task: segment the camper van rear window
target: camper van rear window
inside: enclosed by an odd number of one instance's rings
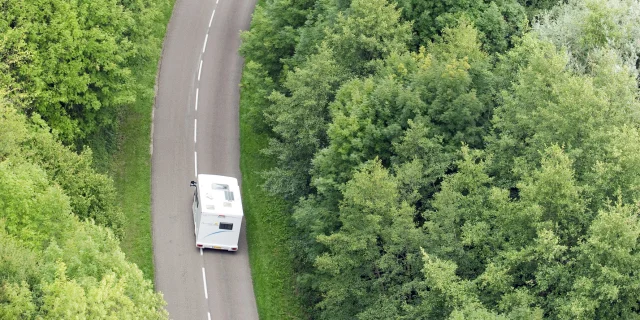
[[[219,226],[219,229],[230,230],[234,229],[233,228],[233,223],[225,223],[221,222]]]

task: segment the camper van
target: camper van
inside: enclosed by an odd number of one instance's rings
[[[240,232],[243,216],[243,210],[241,201],[239,185],[236,178],[217,175],[197,174],[197,181],[192,181],[190,186],[195,187],[192,209],[194,221],[196,242],[196,247],[201,248],[208,248],[232,251],[237,251]]]

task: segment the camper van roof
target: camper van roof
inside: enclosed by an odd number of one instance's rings
[[[240,194],[240,190],[236,178],[216,175],[198,174],[198,191],[203,213],[211,213],[220,215],[237,216],[243,216],[243,212]]]

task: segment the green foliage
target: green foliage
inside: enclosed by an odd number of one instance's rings
[[[452,161],[453,155],[446,153],[442,145],[442,137],[435,137],[431,134],[430,129],[422,118],[416,118],[415,122],[412,120],[408,120],[408,127],[399,141],[393,144],[395,154],[392,158],[392,163],[398,183],[399,192],[404,200],[413,205],[418,205],[423,204],[417,208],[422,210],[421,206],[427,206],[426,200],[430,199],[437,189],[437,182],[439,178],[443,176]]]
[[[30,318],[133,319],[137,318],[152,319],[167,319],[167,314],[163,307],[164,303],[160,294],[154,292],[150,282],[143,279],[142,274],[133,264],[126,262],[115,240],[106,229],[80,222],[68,216],[71,223],[66,232],[77,234],[58,245],[52,241],[46,249],[36,249],[32,251],[23,244],[26,239],[21,236],[11,236],[4,228],[0,229],[3,261],[0,265],[0,318]],[[99,268],[99,272],[70,267],[85,262],[94,269]],[[76,260],[77,249],[89,250],[83,253],[84,257],[83,261]],[[82,242],[81,249],[73,242]]]
[[[240,167],[242,174],[242,184],[243,206],[246,218],[247,238],[253,286],[260,319],[300,319],[304,316],[300,293],[293,290],[296,286],[296,276],[294,272],[293,247],[292,235],[296,229],[292,228],[291,217],[285,201],[276,196],[270,195],[263,189],[264,180],[260,173],[266,169],[273,167],[274,161],[260,152],[268,140],[267,135],[254,125],[255,108],[263,106],[255,104],[256,99],[267,99],[260,96],[261,87],[245,85],[254,81],[256,66],[250,62],[245,64],[242,82],[243,88],[240,100],[240,136],[241,148]]]
[[[549,12],[541,16],[534,25],[534,29],[539,33],[541,38],[553,42],[558,48],[562,48],[568,51],[572,68],[580,72],[588,72],[599,64],[603,55],[613,54],[616,58],[616,63],[632,70],[638,69],[637,61],[640,57],[640,43],[636,42],[640,35],[640,5],[637,1],[619,0],[594,0],[592,1],[569,1],[554,8]]]
[[[582,196],[582,188],[576,185],[574,174],[571,169],[572,165],[571,161],[558,146],[546,149],[540,164],[542,169],[537,170],[518,184],[521,200],[536,203],[538,209],[542,215],[541,219],[554,222],[544,227],[558,236],[560,243],[567,245],[575,245],[586,230],[591,221],[592,216],[586,208],[585,201]]]
[[[118,237],[122,237],[123,217],[121,211],[115,204],[116,192],[112,181],[108,176],[96,172],[92,167],[92,155],[89,149],[79,155],[59,143],[51,134],[46,124],[36,115],[29,121],[14,109],[6,105],[0,105],[0,145],[0,159],[11,159],[17,166],[25,160],[47,174],[48,179],[56,183],[69,198],[72,212],[82,219],[92,219],[98,224],[110,227]]]
[[[413,45],[417,48],[438,38],[444,29],[455,27],[462,18],[470,21],[477,27],[480,32],[483,44],[488,52],[503,52],[512,46],[511,38],[522,35],[527,27],[527,19],[523,5],[514,0],[489,1],[473,0],[465,0],[455,1],[451,0],[443,1],[397,0],[398,5],[402,12],[402,16],[404,20],[413,22]]]
[[[333,99],[336,88],[343,80],[346,75],[344,70],[337,65],[333,58],[333,52],[327,48],[323,48],[318,54],[311,56],[305,64],[287,75],[284,86],[290,94],[274,92],[269,97],[271,104],[265,111],[265,119],[275,134],[275,138],[271,139],[265,153],[275,157],[280,165],[267,172],[265,185],[269,191],[282,194],[290,200],[294,200],[308,191],[308,180],[310,165],[310,159],[316,151],[326,144],[326,128],[328,120],[328,105]]]
[[[416,157],[432,157],[423,165],[433,165],[426,182],[431,184],[443,174],[457,149],[463,142],[478,148],[483,145],[483,136],[487,131],[492,103],[492,74],[487,55],[480,50],[476,31],[470,26],[463,24],[457,29],[447,29],[443,42],[429,44],[429,48],[416,54],[391,55],[379,68],[381,76],[353,80],[343,84],[330,108],[332,121],[328,126],[327,133],[329,141],[328,146],[317,153],[314,160],[312,185],[329,198],[339,197],[336,192],[340,185],[349,180],[354,169],[369,159],[379,157],[383,164],[389,165],[392,159],[403,161],[394,164],[399,165]],[[408,130],[411,121],[412,126],[423,126],[424,138],[429,140],[424,147],[444,151],[437,154],[426,154],[415,146],[416,141],[407,141],[405,134],[416,134]],[[394,145],[401,150],[394,150]]]
[[[441,186],[441,190],[435,196],[432,203],[434,209],[424,213],[425,222],[424,227],[426,234],[429,252],[455,261],[459,267],[458,274],[469,279],[483,270],[486,255],[496,247],[499,237],[491,235],[491,225],[487,224],[487,220],[496,214],[490,209],[484,207],[492,195],[490,188],[491,179],[485,172],[485,163],[479,160],[479,154],[472,154],[465,148],[463,152],[463,159],[457,162],[458,173],[445,180]],[[502,203],[503,197],[495,197]],[[468,251],[464,249],[470,247]]]
[[[346,68],[358,75],[365,75],[371,72],[370,62],[384,58],[393,52],[401,52],[406,50],[406,45],[410,38],[410,24],[400,21],[400,12],[392,6],[385,0],[352,0],[348,9],[343,13],[339,13],[334,24],[325,29],[327,43],[334,51],[336,56],[340,57],[339,62]]]
[[[535,33],[527,33],[527,18],[551,8],[557,1],[357,1],[323,0],[305,8],[306,22],[260,16],[248,40],[260,56],[249,57],[247,87],[266,93],[273,89],[268,100],[252,95],[255,123],[273,136],[265,152],[278,162],[267,174],[266,189],[290,201],[295,228],[292,237],[299,293],[310,310],[309,317],[327,319],[639,319],[637,301],[638,225],[637,217],[640,195],[640,109],[637,78],[636,3],[623,0],[572,2],[558,6],[535,22]],[[272,41],[287,31],[284,54],[269,51],[257,41]]]
[[[428,56],[422,58],[431,63],[431,68],[426,68],[417,73],[415,86],[420,93],[421,97],[429,106],[426,114],[432,121],[437,135],[442,135],[446,144],[459,148],[462,142],[474,147],[481,147],[483,137],[486,133],[493,105],[492,99],[493,93],[493,76],[488,55],[481,50],[477,32],[473,27],[463,22],[457,27],[443,30],[443,40],[430,44],[428,50]]]
[[[326,319],[345,318],[386,318],[379,314],[380,308],[376,301],[384,302],[383,313],[394,315],[401,311],[402,304],[411,301],[412,284],[419,269],[418,243],[420,243],[420,232],[412,224],[413,211],[406,203],[400,203],[396,184],[379,162],[375,160],[364,165],[345,186],[343,199],[340,205],[339,217],[342,225],[340,230],[330,235],[320,235],[317,240],[328,248],[328,252],[318,257],[315,262],[319,272],[319,288],[325,298],[318,305],[322,310],[320,317]]]
[[[30,249],[20,245],[17,241],[8,236],[5,230],[4,222],[0,222],[0,255],[3,259],[0,259],[0,318],[7,319],[25,319],[34,318],[36,308],[30,288],[38,283],[39,277],[36,267],[38,259],[36,253]]]
[[[266,133],[270,131],[269,127],[266,123],[265,118],[263,114],[264,110],[263,108],[269,104],[269,94],[274,90],[274,86],[273,82],[261,65],[250,59],[246,64],[243,70],[243,76],[241,82],[241,86],[244,95],[243,98],[247,103],[246,119],[252,126],[256,133]]]
[[[271,0],[261,5],[257,5],[253,14],[251,31],[243,31],[240,52],[246,59],[259,64],[263,66],[271,78],[277,79],[283,67],[282,61],[293,56],[295,47],[299,40],[299,28],[305,24],[307,15],[315,1],[307,0],[300,1],[288,0]]]
[[[275,134],[266,153],[278,157],[280,165],[268,172],[266,185],[270,191],[285,195],[289,199],[294,200],[308,192],[310,160],[316,152],[326,145],[327,126],[329,119],[328,105],[332,102],[339,85],[352,75],[367,73],[374,67],[373,63],[395,51],[402,50],[407,39],[408,24],[398,24],[399,13],[382,1],[353,1],[344,14],[338,14],[334,25],[327,27],[325,40],[316,53],[310,56],[298,67],[287,74],[283,84],[284,93],[274,92],[270,97],[271,106],[265,110],[265,119]],[[371,28],[372,20],[376,20],[376,28]]]
[[[354,80],[343,85],[338,93],[336,100],[331,106],[331,117],[332,121],[327,130],[330,142],[328,147],[318,152],[314,161],[314,186],[322,193],[329,193],[339,185],[349,180],[354,169],[369,159],[379,156],[382,161],[387,164],[391,156],[391,144],[399,139],[407,120],[400,116],[411,117],[425,107],[423,103],[415,93],[405,89],[400,83],[391,79],[383,79],[376,81],[370,78],[365,80]]]
[[[560,315],[564,318],[610,318],[631,319],[638,318],[637,307],[637,293],[640,288],[640,282],[638,276],[638,250],[640,231],[640,225],[637,212],[632,207],[622,206],[618,204],[601,211],[590,227],[585,242],[581,244],[578,250],[577,262],[580,266],[571,292],[567,304],[560,309]]]
[[[614,282],[601,272],[618,274],[614,268],[624,268],[608,256],[599,261],[600,254],[618,252],[620,259],[637,262],[636,252],[629,248],[638,245],[637,232],[636,208],[619,204],[613,207],[607,207],[594,216],[585,205],[586,200],[573,176],[573,164],[558,146],[545,150],[540,168],[531,173],[518,185],[521,190],[518,200],[509,200],[508,191],[490,187],[486,164],[465,153],[464,161],[458,164],[460,171],[446,179],[440,193],[435,196],[434,210],[426,218],[428,240],[425,247],[425,281],[424,302],[430,305],[439,300],[451,309],[451,317],[467,316],[465,309],[472,305],[471,310],[492,310],[509,317],[542,318],[542,313],[556,319],[612,317],[622,314],[630,316],[635,313],[633,303],[625,305],[626,293],[637,285],[630,278],[625,284]],[[594,281],[600,281],[601,294],[591,294],[595,289]],[[633,276],[634,272],[620,271],[620,275]],[[615,307],[610,308],[613,300],[620,297]],[[617,228],[618,223],[627,223],[625,227]],[[595,254],[595,246],[604,250]],[[592,295],[585,297],[586,291]]]
[[[148,31],[148,25],[153,23],[159,12],[154,1],[138,1],[129,8],[114,0],[88,1],[79,0],[73,1],[52,0],[31,2],[9,0],[3,2],[3,15],[0,19],[0,33],[8,35],[0,43],[0,54],[9,65],[6,83],[13,83],[9,92],[12,100],[23,101],[18,104],[28,114],[37,113],[43,116],[49,126],[58,131],[61,139],[67,143],[79,142],[82,138],[101,129],[113,127],[120,107],[135,101],[134,89],[135,85],[130,70],[131,65],[149,57],[151,48],[158,48],[157,43],[161,40]]]
[[[80,221],[76,215],[81,216],[91,212],[73,212],[82,209],[89,210],[86,204],[95,201],[99,205],[93,209],[93,215],[100,212],[99,204],[106,199],[99,197],[94,200],[92,192],[113,192],[113,185],[105,178],[95,183],[88,182],[102,176],[92,171],[86,160],[64,147],[52,137],[42,122],[36,119],[36,124],[28,124],[26,118],[10,107],[2,106],[1,128],[17,129],[0,132],[0,140],[10,140],[14,142],[5,144],[0,157],[0,257],[0,317],[5,318],[129,318],[162,319],[167,318],[161,295],[154,292],[151,282],[143,278],[142,272],[133,264],[127,261],[119,246],[119,242],[110,229],[95,225],[92,221]],[[67,182],[63,179],[77,179],[81,184]],[[107,189],[91,189],[91,185],[102,186]],[[63,160],[56,166],[50,163],[57,159]],[[70,165],[73,159],[81,164],[75,166]],[[56,171],[69,171],[66,175]],[[35,147],[47,149],[48,153]]]
[[[495,110],[494,125],[495,134],[487,148],[496,156],[495,173],[502,178],[501,183],[512,186],[514,179],[537,164],[541,156],[539,151],[552,144],[562,145],[570,159],[575,163],[577,180],[591,186],[604,173],[598,168],[610,167],[610,174],[615,175],[613,167],[626,166],[637,157],[633,154],[616,156],[616,152],[609,152],[610,148],[621,148],[620,141],[628,141],[630,135],[634,135],[638,124],[636,113],[639,108],[635,83],[627,72],[613,72],[607,67],[594,69],[595,76],[573,74],[566,69],[567,59],[548,43],[541,42],[532,37],[526,37],[521,47],[508,54],[504,63],[517,65],[520,69],[515,75],[512,89],[502,93],[503,104]],[[588,192],[597,192],[590,196],[602,200],[616,198],[616,189],[626,193],[625,201],[632,201],[636,196],[636,174],[626,171],[628,185],[620,185],[620,178],[608,177],[615,181],[614,188],[605,187],[600,181],[598,191],[589,188]],[[594,202],[593,212],[598,211],[603,202]],[[636,148],[635,143],[624,148]],[[510,170],[517,165],[520,170]]]
[[[35,165],[24,162],[14,157],[8,157],[0,165],[0,179],[1,183],[0,196],[2,216],[7,222],[5,227],[9,233],[20,233],[22,238],[35,248],[39,248],[51,238],[60,239],[69,226],[68,215],[70,210],[69,201],[60,188],[56,186],[50,186],[43,171]],[[43,229],[49,231],[46,233],[42,232]]]

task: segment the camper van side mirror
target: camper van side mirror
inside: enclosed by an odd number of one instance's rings
[[[196,187],[196,182],[195,181],[191,181],[190,184],[191,187]]]

